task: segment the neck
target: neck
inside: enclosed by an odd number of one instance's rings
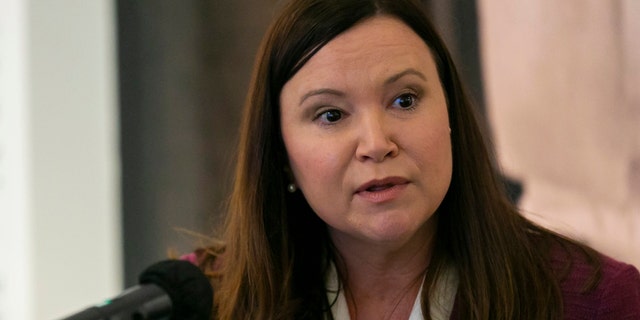
[[[423,282],[423,278],[430,260],[435,235],[435,231],[427,224],[424,229],[417,233],[409,240],[399,245],[368,243],[364,241],[350,241],[332,236],[339,258],[336,266],[344,284],[345,295],[352,319],[364,319],[379,318],[382,314],[384,319],[407,319],[410,313],[417,295]]]

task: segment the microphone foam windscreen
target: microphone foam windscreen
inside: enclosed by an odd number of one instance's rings
[[[139,280],[140,284],[154,284],[159,286],[165,290],[171,298],[172,304],[172,312],[171,319],[190,320],[209,320],[211,317],[211,313],[213,305],[213,290],[208,279],[197,266],[187,261],[179,260],[166,260],[157,263],[149,267],[140,275]]]

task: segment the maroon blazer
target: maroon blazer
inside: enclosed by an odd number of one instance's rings
[[[580,293],[588,279],[591,268],[585,261],[578,260],[574,262],[570,273],[561,286],[564,302],[564,319],[640,319],[640,274],[637,269],[630,265],[619,262],[603,255],[602,260],[602,278],[596,289],[588,293]],[[556,260],[552,260],[555,265],[560,263]]]
[[[601,255],[601,266],[602,276],[600,281],[594,290],[583,293],[585,284],[589,283],[589,279],[593,273],[593,267],[584,259],[579,258],[579,255],[575,255],[567,277],[560,283],[564,307],[564,319],[573,320],[623,320],[640,319],[640,273],[634,266],[620,262],[606,256]],[[558,250],[552,250],[551,265],[560,273],[562,269],[566,264],[568,255],[562,253]],[[457,302],[456,300],[450,319],[460,319],[457,309]]]

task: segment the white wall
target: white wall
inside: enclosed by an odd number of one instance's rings
[[[31,291],[31,279],[30,246],[28,234],[29,224],[29,174],[27,161],[28,157],[28,118],[26,87],[26,29],[25,4],[18,0],[1,0],[0,5],[0,65],[0,251],[3,257],[0,267],[0,320],[17,319],[31,319],[29,295]]]
[[[640,40],[640,1],[632,0],[541,0],[537,1],[481,0],[480,7],[483,63],[489,110],[499,156],[506,173],[523,181],[525,190],[521,206],[532,219],[582,240],[609,255],[640,267]]]
[[[115,45],[115,19],[112,1],[89,1],[79,0],[35,1],[1,0],[0,46],[3,61],[0,65],[0,172],[0,216],[2,220],[0,247],[11,253],[0,272],[0,319],[50,319],[57,318],[113,295],[121,290],[120,214],[119,195]]]

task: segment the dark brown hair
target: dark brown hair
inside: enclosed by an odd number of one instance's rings
[[[409,0],[295,0],[288,3],[268,31],[259,51],[244,111],[234,183],[225,228],[222,265],[215,293],[216,319],[323,319],[330,314],[331,301],[327,301],[324,277],[329,264],[335,259],[325,224],[317,217],[299,192],[291,194],[285,191],[288,180],[286,151],[281,137],[279,99],[284,84],[321,48],[335,37],[363,20],[382,14],[395,17],[410,26],[424,41],[432,52],[447,101],[452,136],[453,172],[451,185],[438,211],[438,231],[432,261],[427,272],[422,303],[425,317],[429,318],[429,299],[436,281],[447,263],[454,265],[459,275],[457,306],[460,318],[467,319],[559,319],[562,314],[562,300],[557,276],[549,265],[548,248],[553,242],[570,243],[556,235],[531,223],[520,215],[507,199],[501,181],[497,178],[492,155],[478,124],[474,110],[468,101],[451,58],[442,41],[428,20],[419,3]]]

